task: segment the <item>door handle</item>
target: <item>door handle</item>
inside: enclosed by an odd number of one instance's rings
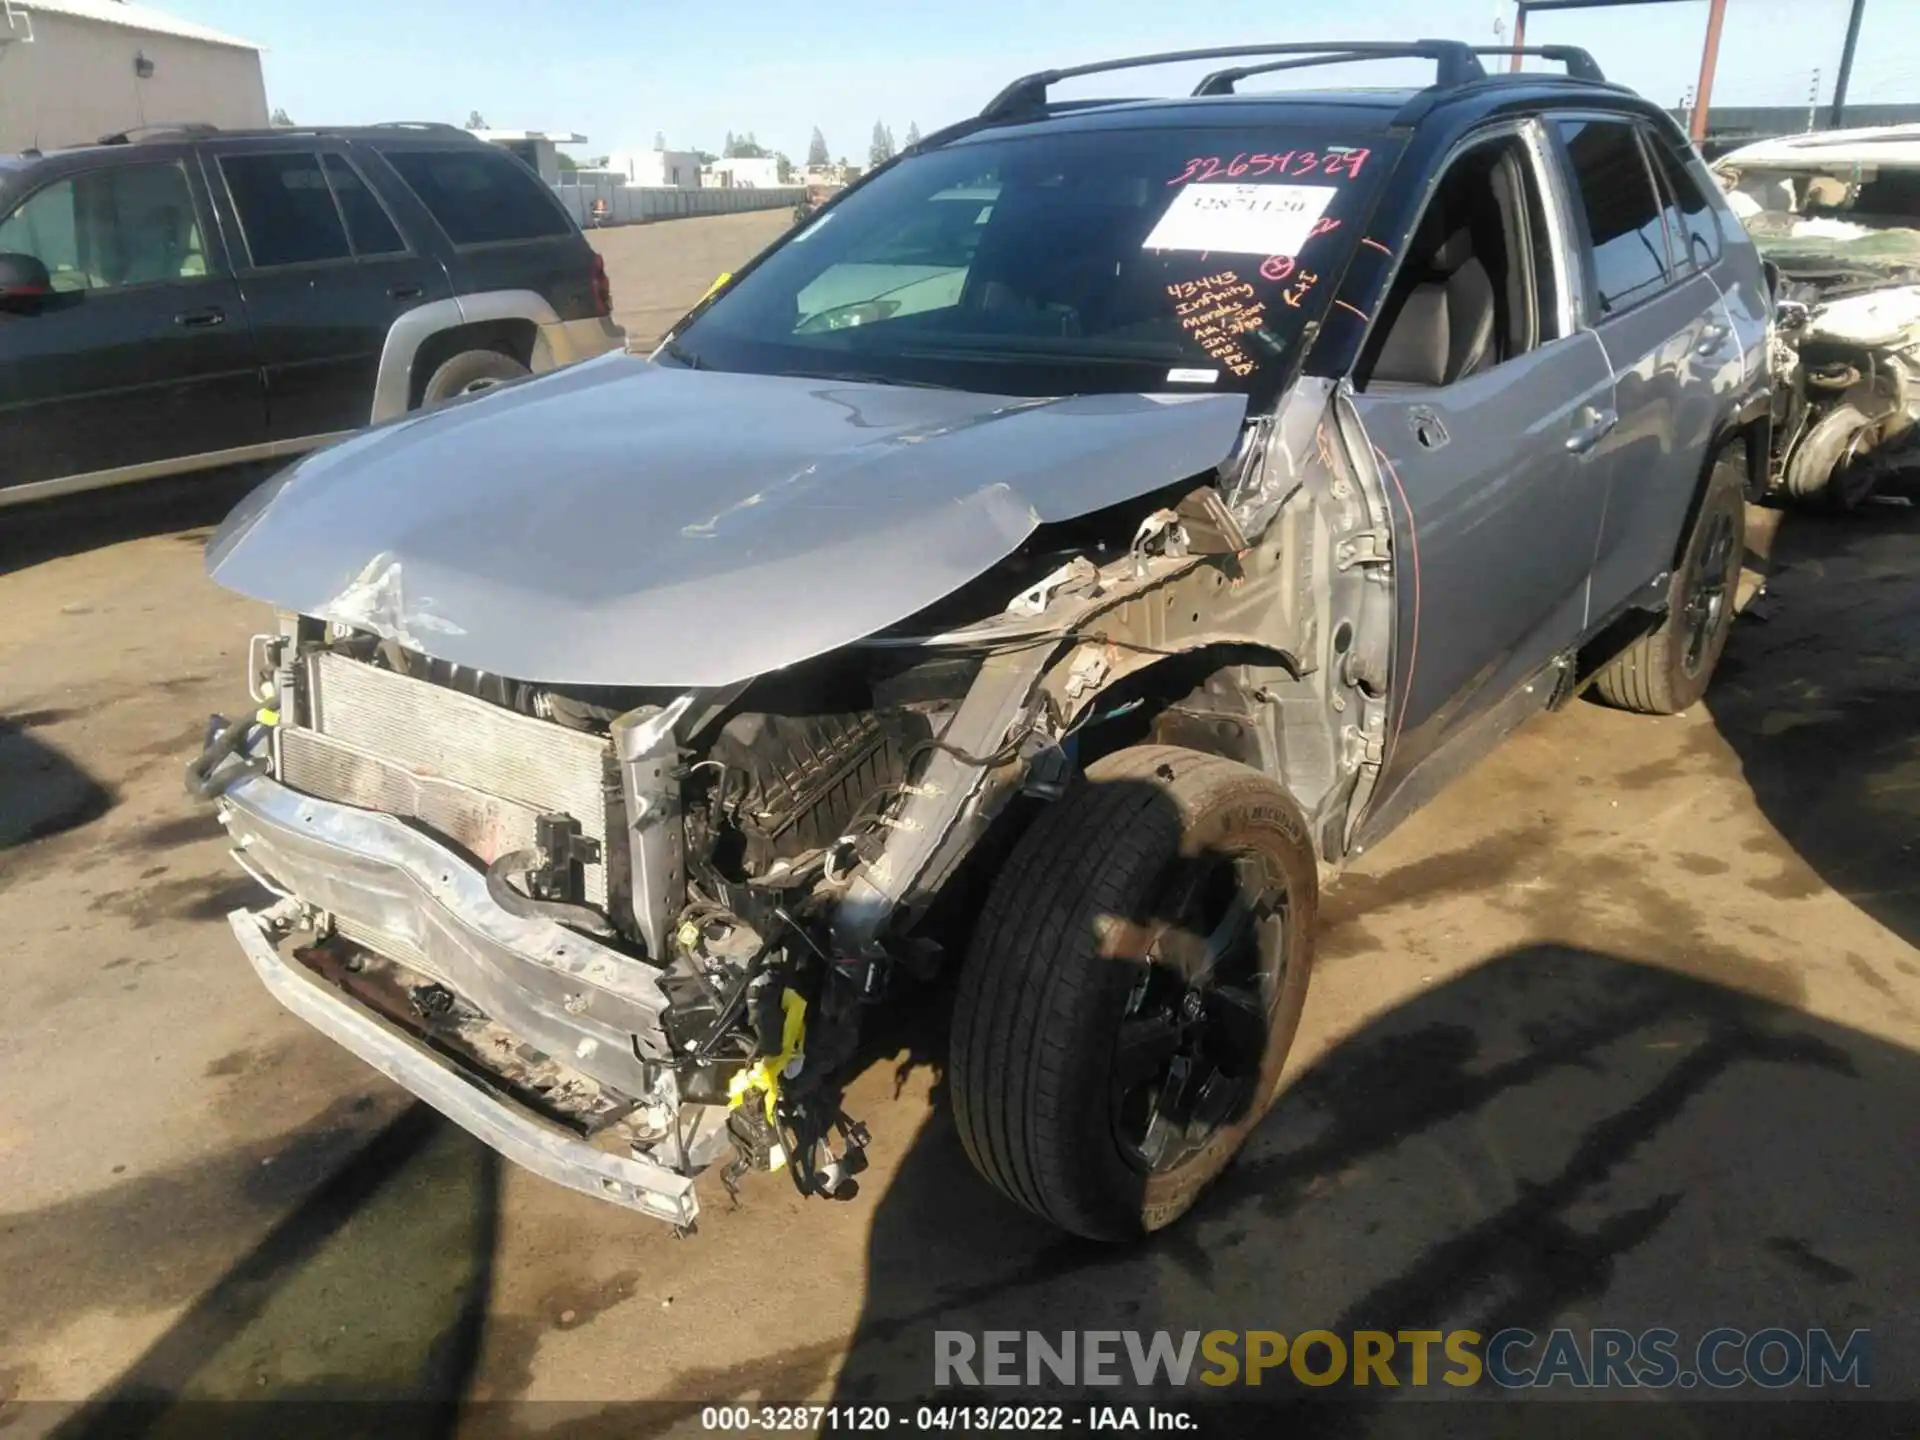
[[[394,285],[387,290],[390,298],[399,301],[410,300],[420,298],[424,293],[423,287],[419,285]]]
[[[1616,409],[1585,406],[1576,415],[1577,427],[1564,443],[1568,453],[1579,455],[1589,452],[1617,425],[1619,417]]]
[[[175,315],[173,323],[184,328],[210,328],[224,323],[226,318],[225,310],[216,306],[199,310],[183,312]]]
[[[1706,326],[1702,331],[1694,352],[1699,357],[1710,357],[1720,352],[1731,333],[1729,326],[1717,323]]]

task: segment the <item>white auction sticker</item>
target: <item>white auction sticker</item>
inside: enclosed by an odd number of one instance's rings
[[[1179,193],[1143,244],[1143,249],[1297,256],[1338,190],[1335,186],[1280,184],[1208,184],[1190,184]]]
[[[1190,368],[1173,368],[1168,371],[1166,378],[1167,383],[1212,384],[1217,383],[1218,371],[1214,369]]]

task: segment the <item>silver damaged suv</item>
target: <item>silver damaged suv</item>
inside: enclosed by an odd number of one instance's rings
[[[515,1161],[565,1185],[691,1228],[697,1178],[784,1169],[804,1194],[851,1195],[869,1137],[841,1101],[863,1037],[910,1007],[952,1003],[949,1084],[963,1144],[994,1187],[1067,1231],[1120,1241],[1173,1222],[1269,1109],[1307,996],[1318,886],[1526,717],[1588,688],[1610,705],[1671,714],[1701,696],[1726,638],[1743,551],[1743,500],[1770,454],[1766,287],[1757,253],[1674,123],[1570,49],[1542,52],[1569,73],[1491,76],[1463,43],[1246,46],[1032,75],[842,194],[701,303],[650,358],[616,354],[390,423],[302,461],[244,502],[208,547],[210,575],[283,615],[252,649],[248,719],[215,722],[188,785],[219,808],[239,863],[280,897],[230,922],[258,976],[292,1010]],[[1249,75],[1358,54],[1424,57],[1437,73],[1421,90],[1237,94]],[[1185,97],[1098,103],[1049,99],[1057,80],[1172,60],[1223,64]]]

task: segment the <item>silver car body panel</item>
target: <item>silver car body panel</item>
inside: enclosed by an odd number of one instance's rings
[[[1048,399],[668,368],[622,353],[486,393],[373,430],[292,468],[242,503],[208,547],[208,574],[222,585],[281,607],[374,632],[435,658],[531,682],[694,688],[729,684],[854,642],[939,600],[1013,552],[1038,525],[1089,513],[1215,469],[1233,453],[1246,412],[1245,396],[1093,395]]]

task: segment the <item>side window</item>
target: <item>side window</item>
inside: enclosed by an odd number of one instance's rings
[[[348,234],[355,254],[361,256],[383,255],[404,252],[407,246],[377,195],[370,189],[357,169],[343,156],[329,152],[323,158],[326,174],[345,219]]]
[[[1665,194],[1675,213],[1669,219],[1675,251],[1684,250],[1693,266],[1704,268],[1718,260],[1720,251],[1718,220],[1703,188],[1690,165],[1691,155],[1681,155],[1664,137],[1648,132],[1642,136],[1662,179]]]
[[[225,155],[218,162],[240,221],[248,254],[254,267],[267,268],[349,258],[351,253],[346,231],[317,154],[308,152]]]
[[[1592,248],[1595,284],[1602,316],[1617,312],[1658,291],[1667,281],[1668,251],[1660,205],[1632,126],[1623,122],[1568,120],[1559,122],[1559,130],[1571,159],[1576,189],[1584,212]]]
[[[201,278],[208,274],[204,246],[185,172],[177,163],[145,163],[91,171],[54,184],[32,195],[0,224],[0,251],[32,255],[46,265],[56,292],[92,291]]]
[[[1356,371],[1359,386],[1442,386],[1481,373],[1529,352],[1554,337],[1557,290],[1545,210],[1533,164],[1518,139],[1504,138],[1476,145],[1451,161],[1419,222]]]
[[[478,144],[458,149],[384,150],[383,155],[457,246],[532,239],[567,234],[572,227],[568,216],[544,182],[509,154],[489,146]]]

